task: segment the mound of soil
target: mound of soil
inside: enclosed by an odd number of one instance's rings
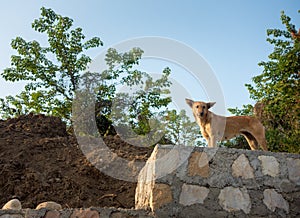
[[[29,114],[4,121],[0,119],[0,208],[13,197],[17,196],[22,203],[22,208],[34,208],[40,203],[44,201],[55,201],[65,207],[75,208],[84,207],[113,207],[130,208],[134,207],[134,198],[136,183],[119,180],[106,175],[92,165],[83,154],[78,145],[75,137],[66,132],[66,126],[59,118],[40,115]],[[123,158],[130,160],[141,160],[145,161],[150,155],[153,149],[133,146],[123,141],[119,137],[109,136],[104,139],[106,144],[114,153]]]

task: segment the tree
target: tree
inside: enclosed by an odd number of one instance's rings
[[[41,8],[41,17],[32,23],[32,27],[38,32],[46,34],[48,41],[46,48],[42,46],[36,41],[26,41],[22,38],[18,37],[12,41],[11,46],[16,50],[18,54],[11,57],[11,67],[6,69],[1,73],[2,77],[8,81],[27,81],[25,88],[19,95],[13,96],[8,96],[4,99],[0,99],[0,103],[2,107],[0,114],[3,118],[25,114],[31,112],[58,116],[69,122],[71,117],[73,100],[75,96],[75,92],[80,95],[88,94],[83,92],[79,93],[81,84],[89,80],[85,85],[92,85],[96,100],[95,108],[97,124],[102,135],[115,133],[111,127],[113,122],[111,115],[113,104],[120,98],[117,94],[117,90],[119,86],[135,87],[135,93],[127,99],[131,104],[127,111],[123,111],[127,116],[127,120],[137,134],[147,134],[150,130],[149,121],[156,115],[162,112],[171,101],[168,88],[171,84],[168,78],[171,72],[169,68],[164,69],[161,78],[154,80],[149,74],[136,69],[143,52],[140,48],[134,48],[127,52],[123,53],[119,53],[114,49],[108,49],[105,60],[109,69],[99,73],[88,72],[82,75],[91,61],[90,57],[86,56],[84,52],[89,49],[101,46],[102,42],[97,36],[84,42],[84,36],[81,28],[72,28],[73,20],[69,18],[57,14],[51,9]],[[95,80],[97,83],[93,84]]]
[[[135,139],[142,135],[146,135],[150,137],[148,141],[158,141],[153,139],[153,134],[157,135],[156,130],[160,129],[158,122],[153,122],[163,116],[171,99],[169,88],[171,84],[169,77],[171,71],[169,68],[165,68],[159,78],[155,79],[146,72],[139,70],[139,62],[143,54],[143,50],[139,48],[133,48],[126,52],[122,53],[113,48],[109,48],[105,56],[105,60],[107,67],[103,72],[85,72],[81,77],[76,94],[75,102],[73,104],[73,112],[72,116],[76,121],[76,129],[83,129],[82,134],[86,134],[91,130],[93,136],[99,133],[103,136],[118,134],[127,139],[131,138]],[[98,132],[93,127],[93,122],[97,122]]]
[[[97,36],[86,41],[81,28],[72,28],[73,20],[57,14],[51,9],[41,8],[41,17],[33,21],[32,26],[36,31],[47,35],[48,44],[44,47],[34,40],[28,42],[19,36],[11,42],[11,46],[19,54],[11,56],[11,67],[6,69],[1,73],[2,77],[8,81],[27,81],[24,91],[15,96],[8,96],[4,99],[0,99],[1,110],[0,115],[4,118],[32,112],[58,116],[71,124],[71,115],[77,119],[76,125],[80,126],[96,135],[115,134],[113,123],[124,129],[123,133],[129,136],[147,136],[151,145],[159,137],[165,140],[165,134],[173,135],[172,131],[176,131],[180,138],[173,138],[177,143],[183,139],[182,135],[186,135],[189,141],[191,137],[189,130],[196,134],[194,125],[190,122],[183,111],[177,116],[176,112],[169,113],[167,107],[171,101],[170,90],[171,83],[169,77],[171,72],[170,68],[166,67],[159,78],[154,78],[147,73],[137,69],[143,53],[141,48],[134,48],[127,52],[121,53],[112,48],[108,50],[105,60],[108,68],[102,72],[85,72],[91,59],[83,53],[88,49],[101,46],[102,42]],[[130,94],[119,90],[123,85],[132,90]],[[179,120],[180,130],[173,129]],[[76,115],[72,114],[72,107],[78,109]],[[94,115],[98,130],[89,119],[94,120]],[[78,102],[74,104],[75,98],[82,98]],[[172,117],[167,124],[165,117]],[[167,126],[164,131],[162,124]],[[129,127],[133,131],[126,131]]]
[[[142,78],[147,74],[136,69],[142,56],[143,52],[140,48],[132,48],[129,52],[119,53],[115,48],[109,48],[106,54],[105,61],[107,65],[107,69],[102,72],[94,73],[93,79],[91,81],[95,82],[96,81],[100,82],[96,86],[94,92],[95,92],[96,104],[95,112],[97,125],[99,129],[101,135],[115,134],[115,130],[113,126],[112,115],[112,109],[117,106],[116,102],[121,100],[120,99],[123,94],[118,95],[117,88],[121,86],[131,86],[138,85],[143,83]],[[120,102],[121,107],[119,108],[119,112],[124,115],[125,111],[125,106],[125,102]],[[129,111],[127,109],[126,113]],[[125,97],[122,99],[126,99]]]
[[[7,117],[14,116],[31,112],[38,113],[44,113],[61,117],[68,120],[70,119],[72,102],[76,88],[79,82],[80,74],[87,66],[91,59],[83,53],[84,51],[102,45],[102,41],[97,37],[84,41],[85,37],[82,32],[81,28],[72,29],[73,19],[56,14],[52,9],[47,9],[43,7],[41,10],[41,17],[32,23],[32,27],[35,31],[46,34],[48,38],[48,45],[44,47],[34,40],[28,42],[20,37],[16,37],[11,44],[12,48],[16,50],[18,55],[11,55],[11,67],[6,69],[1,74],[4,79],[8,81],[28,81],[25,87],[25,90],[15,97],[9,96],[0,100],[3,109],[1,112],[2,117]]]
[[[155,79],[147,73],[139,70],[138,65],[143,53],[143,51],[139,48],[134,48],[127,52],[123,53],[119,53],[114,49],[112,48],[108,50],[105,60],[109,68],[99,74],[98,78],[101,78],[101,82],[96,91],[96,96],[98,104],[97,111],[97,116],[101,126],[105,126],[102,121],[115,119],[113,120],[116,125],[124,127],[124,132],[131,132],[126,130],[125,126],[130,126],[135,134],[142,135],[150,133],[150,130],[154,128],[154,123],[150,121],[153,120],[158,116],[163,116],[167,107],[171,100],[169,88],[171,84],[169,77],[171,70],[165,67],[159,79]],[[121,91],[124,86],[129,90]]]
[[[167,112],[166,126],[166,133],[165,138],[177,145],[182,144],[180,145],[195,146],[204,146],[203,138],[200,132],[199,126],[194,122],[192,122],[186,114],[186,110],[181,110],[179,113],[175,110],[171,110]]]
[[[273,29],[267,30],[267,41],[274,46],[274,50],[269,56],[269,60],[265,62],[263,61],[258,64],[259,66],[263,67],[263,73],[253,78],[254,85],[246,84],[250,94],[250,97],[256,101],[257,103],[255,107],[256,113],[255,113],[262,122],[266,128],[266,136],[269,150],[274,151],[279,151],[300,153],[300,97],[300,86],[299,82],[300,76],[300,29],[297,33],[295,26],[291,22],[291,18],[286,15],[282,11],[281,16],[282,23],[285,27],[285,30]]]

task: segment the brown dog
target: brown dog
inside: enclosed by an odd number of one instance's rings
[[[263,150],[267,151],[265,136],[265,131],[264,127],[259,120],[253,117],[247,116],[236,116],[226,117],[217,115],[207,109],[209,109],[216,103],[214,102],[207,103],[199,101],[194,101],[186,98],[186,103],[192,108],[193,114],[195,118],[197,123],[200,127],[201,133],[208,143],[209,147],[217,147],[217,141],[227,140],[237,136],[238,135],[243,135],[246,139],[252,150],[258,150],[260,145]]]

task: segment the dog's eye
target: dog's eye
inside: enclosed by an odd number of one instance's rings
[[[201,107],[204,109],[205,109],[205,106]]]
[[[199,108],[199,105],[197,105],[196,108]]]

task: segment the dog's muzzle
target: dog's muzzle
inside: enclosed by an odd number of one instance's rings
[[[197,113],[198,117],[203,117],[204,116],[204,112],[199,113],[198,114]]]

